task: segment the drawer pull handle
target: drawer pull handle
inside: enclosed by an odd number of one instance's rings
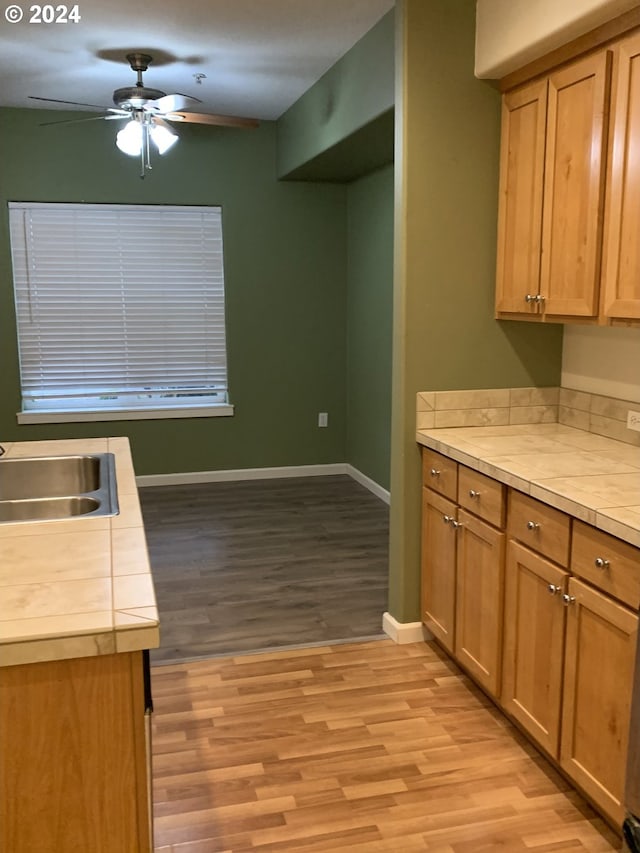
[[[596,567],[600,569],[607,570],[610,566],[610,561],[601,557],[597,557],[594,562]]]
[[[440,471],[434,468],[431,468],[430,473],[430,474],[432,477],[436,477],[440,476]]]
[[[561,592],[562,587],[551,583],[548,586],[548,590],[550,594],[555,595]]]
[[[473,499],[479,499],[481,493],[473,489],[469,489],[469,497]]]
[[[531,531],[535,531],[539,529],[540,527],[539,523],[537,523],[533,521],[528,521],[526,524],[527,529]]]
[[[564,606],[569,606],[575,602],[575,596],[574,596],[567,594],[563,594],[562,598]]]

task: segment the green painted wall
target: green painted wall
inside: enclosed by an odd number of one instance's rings
[[[346,282],[346,187],[337,185],[277,182],[276,175],[276,127],[266,122],[256,132],[191,126],[179,127],[181,141],[165,158],[155,158],[153,173],[143,181],[138,177],[136,160],[123,155],[114,147],[115,125],[104,121],[39,128],[41,121],[75,117],[79,114],[7,109],[0,111],[0,356],[2,383],[0,398],[0,441],[127,434],[131,439],[138,474],[323,463],[344,461],[346,426],[345,398],[346,344],[345,298]],[[15,416],[20,406],[6,205],[7,200],[70,201],[170,204],[222,204],[227,294],[228,351],[231,398],[236,407],[235,417],[17,426]],[[317,428],[317,411],[330,411],[330,427]]]
[[[500,113],[500,96],[488,83],[474,79],[475,0],[399,0],[397,5],[396,182],[397,187],[394,301],[390,563],[390,613],[401,622],[419,621],[420,455],[415,440],[415,397],[416,391],[560,384],[562,327],[498,322],[493,319]]]
[[[350,184],[348,192],[348,268],[347,313],[347,462],[385,488],[389,488],[391,398],[391,363],[393,284],[393,218],[394,174],[393,167],[389,166]]]
[[[394,10],[388,13],[278,120],[278,158],[277,172],[280,177],[312,178],[299,169],[318,157],[393,108],[394,102]],[[371,168],[390,162],[392,155],[392,139],[383,148],[377,140],[367,157],[377,156],[378,160]]]

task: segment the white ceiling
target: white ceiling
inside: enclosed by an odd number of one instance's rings
[[[113,89],[133,85],[136,79],[124,56],[133,51],[149,53],[156,59],[144,76],[145,86],[196,96],[204,102],[196,111],[253,117],[265,120],[278,118],[394,5],[394,0],[79,0],[80,23],[29,23],[31,0],[17,0],[25,15],[19,23],[9,23],[3,14],[0,20],[0,106],[53,108],[57,106],[27,100],[29,95],[82,102],[109,107]],[[193,74],[207,75],[198,86]]]

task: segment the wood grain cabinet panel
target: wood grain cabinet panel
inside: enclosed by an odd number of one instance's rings
[[[612,51],[606,50],[573,63],[549,76],[543,216],[542,259],[540,289],[545,314],[584,317],[597,317],[598,308],[605,170],[608,126],[607,119]]]
[[[573,524],[573,530],[570,566],[572,573],[586,580],[607,594],[612,596],[636,610],[640,607],[640,556],[637,548],[591,526],[576,520]]]
[[[463,510],[458,510],[459,527],[454,530],[458,538],[456,564],[456,610],[455,657],[470,673],[482,687],[495,697],[500,696],[502,644],[503,579],[505,534]]]
[[[533,320],[539,311],[535,300],[527,299],[527,295],[535,295],[539,292],[542,222],[542,209],[547,101],[547,80],[529,84],[505,95],[503,99],[501,137],[500,191],[499,200],[496,312],[525,313]]]
[[[147,764],[145,754],[144,702],[141,652],[136,652],[4,667],[0,670],[0,850],[15,853],[145,853],[152,851],[149,829]]]
[[[605,249],[603,272],[603,312],[606,318],[615,319],[640,320],[640,191],[640,33],[622,40],[616,51],[612,114],[611,118],[613,130],[609,176],[608,214],[606,222]]]
[[[423,448],[422,459],[423,485],[435,491],[453,501],[457,500],[458,480],[458,464],[453,460],[428,448]]]
[[[500,528],[504,527],[506,511],[505,486],[493,479],[463,465],[459,465],[458,479],[458,501],[461,506],[493,525]]]
[[[423,489],[422,528],[421,590],[422,604],[422,620],[426,626],[448,651],[454,653],[456,568],[456,532],[449,520],[457,520],[457,508],[454,503],[429,489]]]
[[[559,322],[575,319],[596,321],[600,311],[600,285],[602,269],[603,226],[605,199],[613,50],[602,49],[565,65],[542,78],[503,95],[497,265],[496,272],[496,313],[498,317]],[[627,201],[630,228],[638,221],[633,201]],[[624,257],[635,256],[632,249]]]
[[[563,698],[564,702],[561,741],[561,766],[615,824],[620,825],[624,817],[624,788],[629,730],[630,710],[638,625],[638,615],[579,580],[571,578],[568,590],[571,602],[567,608],[567,628]]]
[[[566,607],[562,597],[567,591],[569,573],[514,541],[510,541],[507,546],[505,575],[504,642],[502,704],[506,711],[554,758],[558,758],[561,712]]]
[[[570,518],[562,512],[518,491],[510,490],[507,527],[510,537],[519,541],[562,566],[568,566],[571,523]]]

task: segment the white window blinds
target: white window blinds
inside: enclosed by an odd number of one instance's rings
[[[127,206],[123,205],[10,203],[10,224],[21,377],[24,410],[123,409],[210,405],[227,402],[227,384],[221,208],[209,207]]]

